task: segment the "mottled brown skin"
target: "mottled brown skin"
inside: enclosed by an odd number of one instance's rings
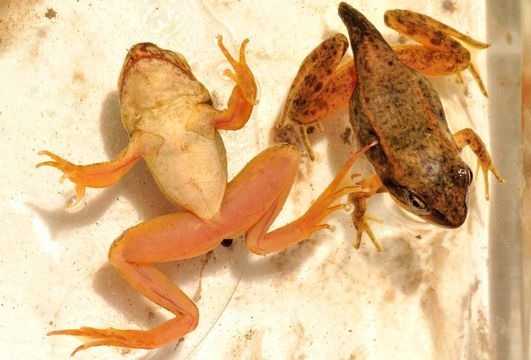
[[[302,65],[292,85],[286,102],[292,105],[284,109],[287,113],[282,118],[288,118],[300,124],[310,124],[315,122],[315,118],[319,118],[347,105],[347,97],[334,95],[338,93],[344,93],[351,94],[356,74],[348,67],[344,66],[337,69],[348,47],[348,41],[344,35],[337,33],[324,41],[302,61]],[[323,79],[329,78],[334,68],[336,72],[346,71],[350,76],[336,76],[333,81],[324,82]]]
[[[487,91],[476,70],[470,61],[470,53],[456,38],[477,49],[486,49],[489,45],[478,41],[437,20],[426,15],[407,10],[396,9],[387,11],[384,15],[384,21],[386,25],[405,35],[424,46],[406,44],[393,46],[393,49],[402,62],[427,76],[437,76],[443,74],[454,74],[469,69],[476,80],[483,94],[487,97]]]
[[[350,105],[350,116],[351,124],[361,145],[365,145],[377,140],[378,144],[369,150],[367,155],[382,183],[397,202],[408,210],[433,223],[452,228],[460,226],[466,220],[467,210],[466,196],[473,176],[470,168],[461,160],[460,151],[448,128],[440,99],[430,83],[424,76],[404,65],[374,26],[361,13],[342,2],[339,7],[339,14],[347,27],[358,73],[358,85],[352,97]]]
[[[311,160],[315,159],[309,135],[316,124],[322,130],[322,122],[342,108],[348,106],[357,82],[357,73],[356,66],[352,58],[342,61],[343,55],[346,51],[349,41],[344,35],[336,33],[324,40],[306,56],[302,62],[288,94],[283,111],[277,124],[277,129],[294,128],[297,132],[299,139],[306,149]],[[488,48],[488,44],[480,42],[429,16],[408,10],[386,10],[384,17],[385,24],[417,43],[397,44],[391,47],[401,62],[426,76],[443,76],[454,75],[461,77],[461,71],[469,70],[478,85],[481,92],[487,97],[488,93],[477,70],[471,61],[469,52],[463,44],[479,49]],[[495,172],[494,168],[483,163],[483,166]]]

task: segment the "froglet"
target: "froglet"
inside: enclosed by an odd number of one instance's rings
[[[463,224],[467,215],[467,193],[473,177],[470,168],[462,161],[460,153],[463,147],[470,144],[476,153],[484,171],[491,171],[501,180],[481,140],[471,129],[464,129],[452,136],[448,127],[440,98],[426,77],[402,63],[378,31],[362,14],[345,3],[339,5],[339,14],[348,30],[358,72],[358,83],[350,102],[350,121],[359,142],[363,145],[377,140],[378,144],[368,151],[367,157],[376,171],[376,175],[362,182],[370,186],[373,192],[386,191],[405,209],[432,223],[449,228],[456,228]],[[352,195],[351,199],[355,205],[353,220],[358,232],[357,247],[363,231],[367,231],[374,243],[379,247],[366,221],[365,210],[367,196]],[[410,21],[407,16],[399,15],[397,21]]]
[[[476,154],[485,179],[485,194],[488,199],[488,171],[492,172],[499,182],[504,182],[495,168],[483,142],[472,129],[464,129],[451,135],[440,99],[430,82],[421,72],[428,75],[445,75],[469,69],[485,95],[486,91],[470,60],[470,54],[454,37],[480,49],[488,46],[428,16],[405,10],[388,10],[384,17],[387,25],[413,38],[421,45],[402,45],[391,47],[377,30],[361,13],[345,3],[340,3],[339,14],[348,29],[354,60],[340,63],[349,45],[344,35],[338,33],[323,41],[303,61],[292,85],[279,123],[280,127],[291,125],[296,126],[311,159],[313,155],[306,128],[320,123],[340,108],[350,104],[349,118],[354,133],[360,145],[378,142],[366,155],[377,174],[359,182],[370,189],[369,193],[351,194],[350,199],[354,206],[352,217],[357,232],[355,246],[360,247],[362,234],[366,232],[378,250],[381,248],[369,226],[366,211],[367,198],[376,193],[388,192],[400,206],[429,222],[449,228],[459,227],[465,220],[468,212],[466,199],[472,179],[472,171],[461,159],[461,150],[468,145]]]
[[[64,173],[63,177],[76,183],[77,201],[82,199],[86,187],[102,188],[115,184],[143,157],[162,191],[176,204],[185,210],[148,220],[127,230],[112,243],[109,253],[109,261],[133,287],[152,301],[171,312],[175,316],[148,330],[84,328],[51,331],[48,335],[69,335],[82,337],[84,341],[74,352],[96,346],[113,346],[149,349],[160,347],[184,336],[195,329],[199,320],[199,312],[193,301],[153,264],[191,258],[207,253],[215,248],[225,239],[244,235],[247,248],[254,253],[263,255],[282,250],[290,245],[308,239],[314,232],[330,227],[323,221],[330,213],[344,208],[343,204],[332,203],[348,193],[368,191],[362,186],[342,183],[353,163],[368,147],[357,152],[344,165],[330,184],[307,211],[298,219],[273,231],[267,231],[283,207],[298,171],[300,152],[293,145],[277,144],[266,149],[255,157],[227,184],[226,154],[218,129],[233,130],[241,128],[247,121],[256,102],[256,83],[245,59],[246,40],[242,43],[238,61],[232,57],[218,36],[218,45],[234,70],[225,73],[236,82],[226,110],[218,110],[213,107],[208,90],[195,78],[184,56],[149,43],[134,45],[126,56],[118,83],[122,120],[131,140],[126,149],[115,159],[109,162],[87,165],[75,165],[48,151],[41,152],[53,159],[37,165],[55,167]]]

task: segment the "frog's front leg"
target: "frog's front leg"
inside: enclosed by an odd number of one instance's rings
[[[123,177],[137,162],[143,156],[148,156],[155,153],[160,146],[162,141],[159,137],[145,132],[137,131],[132,136],[127,148],[120,153],[114,160],[107,162],[85,165],[75,165],[51,152],[46,150],[38,152],[41,155],[48,155],[52,160],[39,163],[35,167],[47,166],[54,167],[63,172],[63,175],[60,180],[61,184],[66,179],[72,181],[76,186],[76,200],[68,205],[69,208],[78,204],[84,196],[86,187],[99,188],[108,187],[115,184],[120,181]]]
[[[236,130],[242,128],[248,120],[254,106],[257,102],[256,98],[257,94],[257,87],[254,76],[246,62],[245,53],[246,46],[250,40],[246,39],[240,45],[239,60],[235,60],[223,44],[221,34],[217,39],[220,48],[223,54],[229,62],[235,72],[226,69],[224,74],[236,82],[228,102],[228,107],[215,116],[212,121],[213,126],[218,129],[229,130]]]
[[[191,258],[205,253],[217,247],[222,239],[246,234],[248,248],[255,253],[264,254],[281,250],[293,243],[307,239],[312,233],[329,226],[321,223],[327,215],[345,206],[331,204],[344,194],[367,190],[360,186],[343,186],[342,181],[353,163],[368,147],[359,151],[347,162],[324,192],[306,213],[300,219],[269,233],[265,233],[284,204],[296,175],[300,158],[298,150],[286,144],[280,144],[267,149],[257,156],[229,183],[218,216],[205,222],[189,212],[181,212],[152,219],[129,229],[113,243],[109,253],[110,261],[132,286],[154,302],[173,313],[175,317],[149,330],[100,329],[85,327],[74,329],[52,331],[48,335],[70,335],[83,337],[86,341],[73,352],[96,346],[114,346],[151,349],[162,346],[187,334],[198,325],[199,314],[195,304],[169,279],[152,264]]]
[[[466,128],[457,132],[453,136],[457,146],[462,150],[466,146],[470,146],[470,149],[474,152],[478,159],[478,168],[481,167],[485,184],[485,196],[488,201],[489,198],[489,188],[488,171],[492,172],[493,174],[500,183],[504,183],[505,181],[498,172],[495,167],[487,150],[485,145],[479,136],[470,128]]]
[[[375,194],[387,191],[378,175],[373,175],[357,183],[367,189],[367,192],[363,193],[364,192],[351,193],[349,196],[349,202],[353,205],[352,220],[356,230],[356,239],[354,247],[358,249],[361,243],[363,233],[367,233],[371,241],[378,251],[381,251],[381,247],[367,221],[373,218],[366,213],[367,202],[369,197]]]

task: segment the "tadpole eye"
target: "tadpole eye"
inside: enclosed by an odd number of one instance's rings
[[[472,183],[473,179],[473,175],[472,171],[468,168],[459,168],[457,172],[458,180],[456,181],[466,181],[466,184],[469,185]],[[463,179],[464,180],[459,180],[459,179]]]
[[[408,199],[409,204],[416,209],[421,211],[425,211],[427,207],[425,203],[418,197],[411,193],[408,193],[407,197]]]

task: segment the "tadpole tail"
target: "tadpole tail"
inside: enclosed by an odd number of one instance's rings
[[[373,24],[360,12],[345,2],[340,2],[338,9],[338,13],[346,27],[348,31],[352,48],[355,50],[363,38],[367,36],[375,37],[376,36],[385,41]]]

